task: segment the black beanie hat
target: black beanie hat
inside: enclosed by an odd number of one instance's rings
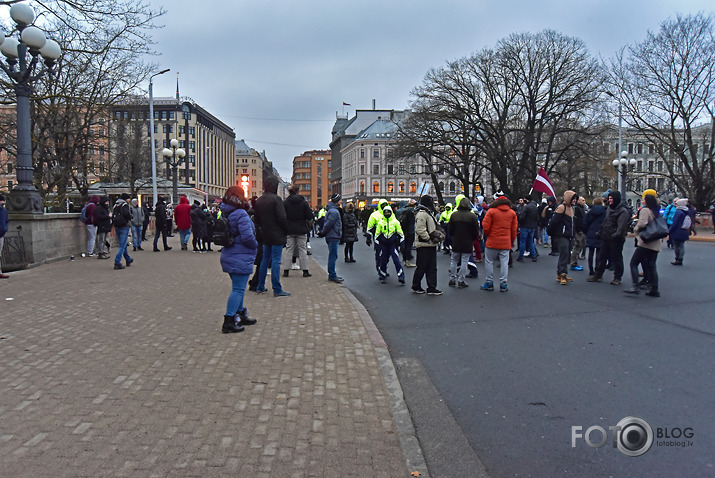
[[[424,206],[433,211],[435,210],[434,206],[434,202],[433,198],[429,195],[425,195],[421,197],[420,201],[420,205]]]

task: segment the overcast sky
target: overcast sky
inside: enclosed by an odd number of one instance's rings
[[[291,179],[293,158],[308,150],[329,148],[330,134],[337,113],[353,116],[355,109],[370,109],[374,98],[378,109],[407,109],[411,90],[420,83],[428,70],[487,47],[514,32],[537,32],[548,28],[582,39],[595,57],[610,58],[620,47],[643,40],[649,30],[656,31],[662,21],[679,13],[715,12],[714,0],[383,0],[342,1],[338,0],[146,0],[153,5],[165,7],[167,14],[159,20],[165,27],[154,34],[160,56],[153,59],[162,68],[171,68],[171,72],[154,78],[154,96],[174,96],[178,71],[181,96],[188,96],[234,129],[236,138],[265,153],[286,180]]]

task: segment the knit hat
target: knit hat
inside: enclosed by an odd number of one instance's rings
[[[657,192],[653,189],[647,189],[643,192],[642,197],[644,200],[647,195],[657,196]]]
[[[425,195],[421,197],[420,201],[420,205],[424,206],[428,209],[432,211],[434,211],[435,210],[434,205],[434,201],[431,195]]]
[[[334,193],[336,194],[331,195],[330,200],[332,202],[335,204],[337,204],[341,199],[341,195],[338,193]]]
[[[126,193],[122,193],[120,197],[121,199],[126,201],[127,200],[131,198],[130,194]]]

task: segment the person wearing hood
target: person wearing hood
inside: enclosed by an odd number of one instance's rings
[[[179,202],[174,211],[174,215],[175,221],[180,237],[181,250],[188,250],[188,242],[191,232],[191,207],[188,198],[185,196],[181,196]]]
[[[94,209],[93,220],[97,227],[97,235],[98,259],[109,259],[107,236],[110,232],[112,227],[110,210],[109,209],[109,199],[106,195],[99,199],[98,206]]]
[[[256,200],[255,207],[254,221],[261,234],[263,246],[263,256],[260,265],[258,283],[255,292],[266,293],[265,285],[269,262],[271,265],[271,279],[274,297],[287,297],[291,294],[283,290],[280,281],[281,259],[283,248],[287,241],[287,221],[286,214],[282,199],[277,194],[279,181],[274,177],[269,175],[264,181],[264,194]]]
[[[500,292],[508,292],[508,265],[510,252],[516,237],[518,226],[518,220],[509,200],[506,196],[500,196],[493,201],[483,219],[482,225],[486,241],[485,261],[486,277],[485,283],[481,286],[481,290],[493,291],[494,261],[500,259]]]
[[[445,231],[445,239],[442,244],[444,251],[442,252],[446,255],[451,254],[452,239],[449,233],[448,223],[453,212],[452,203],[447,203],[444,207],[444,211],[441,213],[439,221],[441,226]]]
[[[131,205],[130,209],[131,215],[131,228],[133,248],[134,251],[144,251],[141,246],[142,238],[142,229],[144,221],[144,211],[138,203],[138,200],[135,198],[131,200]]]
[[[610,191],[608,194],[608,205],[606,215],[599,231],[596,237],[602,240],[602,248],[599,260],[594,275],[589,276],[587,282],[600,282],[606,269],[607,260],[610,260],[614,268],[614,277],[610,284],[613,285],[620,285],[624,270],[623,257],[623,248],[628,231],[628,227],[631,221],[631,213],[623,202],[619,191]]]
[[[398,280],[401,284],[405,285],[405,274],[397,251],[399,246],[404,243],[404,234],[400,223],[394,216],[390,206],[386,206],[383,210],[383,217],[378,222],[375,229],[375,242],[379,243],[381,250],[380,254],[381,262],[378,271],[378,277],[381,283],[386,283],[387,274],[387,270],[390,258],[392,258],[398,276]]]
[[[133,260],[129,255],[127,251],[127,242],[130,228],[131,218],[131,212],[127,201],[131,196],[127,193],[122,193],[120,197],[115,203],[112,214],[112,223],[115,229],[118,243],[118,250],[114,262],[114,269],[117,270],[126,268],[121,262],[123,256],[127,267],[131,265]]]
[[[519,240],[519,255],[516,261],[523,262],[525,253],[528,250],[532,261],[536,263],[538,254],[535,245],[535,233],[539,225],[539,214],[537,206],[535,202],[531,200],[531,197],[527,196],[523,198],[524,202],[522,209],[518,214],[520,235]]]
[[[578,194],[568,189],[564,194],[564,198],[562,203],[558,205],[554,212],[548,227],[552,240],[552,246],[555,242],[559,255],[557,266],[557,280],[563,285],[567,285],[572,279],[567,276],[567,272],[571,253],[571,245],[574,238],[575,230],[575,209],[578,199]]]
[[[95,255],[94,252],[96,241],[97,227],[94,221],[94,212],[99,202],[99,197],[93,194],[90,198],[86,206],[85,216],[86,220],[85,224],[88,236],[87,245],[87,256],[91,257]]]
[[[223,334],[242,332],[245,326],[254,324],[258,321],[248,317],[248,311],[244,304],[245,291],[248,279],[252,272],[258,246],[256,238],[254,225],[247,212],[249,205],[244,196],[244,191],[239,187],[234,185],[228,188],[224,196],[220,207],[222,215],[228,219],[228,231],[235,239],[232,245],[223,247],[220,259],[222,270],[230,275],[232,285],[232,289],[227,301],[222,330]]]
[[[155,235],[153,243],[153,252],[160,252],[157,246],[160,234],[162,238],[164,250],[167,251],[172,249],[167,243],[167,235],[168,221],[166,204],[163,197],[159,195],[155,209]]]
[[[450,277],[449,286],[454,287],[464,288],[468,286],[465,280],[469,269],[468,265],[473,248],[474,241],[478,238],[479,232],[478,220],[476,214],[472,212],[471,204],[465,196],[459,199],[457,210],[450,215],[449,227],[449,231],[452,238],[452,249],[449,273]]]
[[[283,202],[287,220],[287,245],[283,250],[281,262],[284,266],[283,271],[283,276],[288,278],[292,259],[296,254],[299,258],[300,268],[304,277],[310,277],[307,247],[308,232],[312,228],[310,225],[313,219],[313,213],[305,197],[299,194],[300,189],[298,185],[292,185],[288,190],[290,196]]]
[[[191,231],[193,235],[192,242],[193,252],[197,252],[202,253],[207,251],[206,245],[207,227],[207,216],[198,200],[194,200],[194,202],[190,208],[190,215]]]
[[[342,237],[342,222],[339,208],[341,204],[341,194],[333,194],[325,207],[326,210],[325,221],[318,237],[324,237],[329,250],[328,261],[328,280],[337,283],[342,283],[344,279],[336,274],[336,265],[338,253],[338,247]]]
[[[601,197],[595,197],[591,207],[585,216],[583,224],[584,231],[586,235],[586,245],[589,250],[587,259],[589,270],[589,275],[594,275],[594,256],[596,265],[599,260],[602,243],[601,239],[596,237],[600,229],[606,214],[606,207],[603,206],[603,201]]]
[[[688,198],[682,198],[675,201],[676,207],[676,211],[673,217],[673,221],[669,228],[669,236],[675,255],[675,260],[671,262],[672,265],[681,266],[683,262],[685,250],[685,242],[689,240],[690,230],[692,224],[692,220],[689,215],[688,202]]]
[[[343,222],[343,240],[345,244],[344,251],[344,258],[346,263],[353,263],[357,261],[354,258],[354,244],[358,239],[357,233],[359,224],[358,218],[355,214],[355,208],[353,203],[348,203],[346,210],[342,218]]]
[[[442,291],[437,288],[437,263],[436,254],[439,241],[432,239],[432,235],[438,227],[437,221],[435,217],[436,212],[433,199],[430,195],[425,195],[420,198],[419,204],[416,209],[415,224],[416,266],[412,282],[412,291],[418,294],[422,294],[426,293],[433,296],[442,295]],[[426,292],[421,286],[422,278],[426,276],[427,288]]]
[[[542,228],[543,236],[543,242],[544,248],[552,247],[552,251],[549,255],[558,255],[558,253],[554,253],[555,249],[554,245],[550,241],[549,235],[547,231],[547,225],[548,225],[556,205],[556,198],[552,196],[547,196],[538,209],[540,220],[540,227]]]
[[[374,237],[374,245],[375,263],[376,271],[379,273],[381,261],[380,255],[382,249],[377,240],[375,233],[375,229],[379,221],[384,218],[383,211],[385,207],[389,206],[389,202],[385,199],[379,199],[377,207],[375,211],[371,213],[368,219],[366,227],[366,243],[369,247],[372,243]]]
[[[415,217],[415,208],[417,203],[414,199],[410,199],[408,203],[404,207],[397,210],[396,213],[402,227],[405,236],[404,245],[402,248],[403,264],[406,267],[415,267],[412,251],[414,243]]]

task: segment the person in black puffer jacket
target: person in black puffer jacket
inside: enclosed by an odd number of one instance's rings
[[[206,243],[207,229],[206,222],[207,218],[198,200],[194,200],[192,207],[191,205],[190,217],[192,233],[192,240],[193,252],[206,252]]]
[[[291,294],[283,290],[280,281],[281,258],[283,249],[287,241],[287,218],[282,199],[277,194],[279,180],[271,175],[264,180],[264,194],[256,200],[254,222],[261,232],[263,247],[263,256],[259,271],[259,279],[255,292],[266,293],[265,284],[269,262],[271,265],[271,282],[275,297],[287,297]]]
[[[106,195],[100,198],[99,203],[94,210],[94,222],[97,227],[97,242],[99,250],[98,255],[98,259],[109,259],[109,256],[106,239],[112,227],[109,206],[109,199]]]
[[[354,243],[358,240],[357,233],[359,222],[354,212],[354,207],[353,203],[348,203],[346,210],[344,214],[342,223],[343,231],[343,240],[345,244],[344,253],[346,263],[351,263],[355,262],[353,255],[353,249]]]
[[[311,224],[313,217],[313,213],[305,197],[299,194],[299,185],[292,185],[289,189],[289,197],[283,202],[287,223],[286,234],[287,232],[286,247],[283,249],[281,261],[283,265],[283,276],[288,277],[293,257],[297,254],[300,263],[300,267],[303,272],[303,277],[310,277],[308,257],[307,256],[307,236],[310,229],[312,229]]]

